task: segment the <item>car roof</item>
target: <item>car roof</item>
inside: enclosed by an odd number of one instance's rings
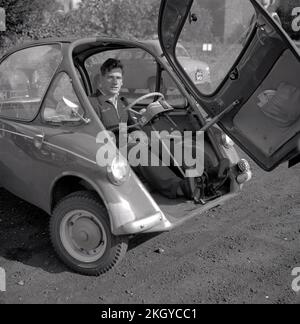
[[[149,48],[149,47],[154,48],[157,50],[163,51],[161,49],[160,43],[158,39],[152,39],[154,40],[149,40],[141,41],[142,44]]]
[[[71,43],[75,41],[76,41],[76,39],[66,38],[53,38],[49,39],[45,38],[46,39],[42,39],[33,41],[26,41],[11,48],[3,53],[2,57],[0,59],[13,53],[26,48],[43,45],[48,45],[62,43]]]
[[[121,39],[119,38],[112,38],[101,36],[95,36],[93,37],[84,37],[86,38],[81,37],[77,38],[73,37],[55,38],[46,38],[38,40],[32,41],[28,41],[11,48],[7,51],[4,54],[4,56],[8,55],[19,50],[31,47],[43,45],[58,44],[58,43],[63,44],[68,44],[70,45],[75,43],[80,42],[82,46],[86,43],[86,47],[89,43],[95,43],[99,42],[99,43],[103,42],[120,44],[125,43],[129,45],[127,46],[134,46],[141,42],[139,42]]]
[[[153,39],[151,40],[140,41],[140,43],[141,43],[147,47],[149,48],[150,47],[154,48],[158,53],[158,49],[161,54],[162,52],[162,51],[160,43],[158,39]],[[183,44],[177,43],[177,47],[181,47],[184,48]]]
[[[46,38],[38,40],[32,41],[28,41],[13,47],[4,53],[4,56],[8,55],[12,53],[25,48],[43,45],[60,43],[61,44],[65,43],[70,45],[77,42],[81,42],[82,47],[88,47],[88,43],[104,42],[119,43],[126,43],[130,46],[139,45],[137,44],[143,45],[148,48],[154,49],[158,54],[162,54],[162,50],[158,39],[144,40],[136,41],[126,40],[118,38],[111,38],[103,36],[96,36],[92,37],[80,37],[74,38],[76,37],[52,38]],[[182,46],[179,42],[178,46]],[[86,46],[83,45],[86,43]]]

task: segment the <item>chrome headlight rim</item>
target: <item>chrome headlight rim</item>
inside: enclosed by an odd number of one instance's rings
[[[222,144],[225,148],[229,149],[233,147],[234,147],[235,143],[234,142],[228,135],[224,134],[222,134],[221,139]]]
[[[249,163],[246,159],[241,159],[237,164],[238,168],[241,173],[246,173],[250,171],[251,171],[251,167]]]
[[[126,160],[122,157],[118,156],[113,159],[110,165],[107,166],[107,174],[108,178],[113,185],[119,186],[126,182],[128,179],[129,178],[131,169],[130,168],[127,160]],[[120,163],[121,165],[122,163],[121,168],[124,168],[123,175],[122,177],[117,176],[116,171],[117,168],[120,167]]]

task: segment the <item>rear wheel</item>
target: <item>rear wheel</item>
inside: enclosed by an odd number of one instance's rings
[[[50,233],[53,246],[61,260],[68,266],[76,272],[87,275],[100,275],[110,270],[118,264],[124,256],[127,250],[128,244],[128,237],[122,236],[117,237],[112,234],[110,228],[108,215],[106,210],[97,197],[97,196],[90,192],[81,191],[70,195],[63,199],[55,208],[50,223]]]

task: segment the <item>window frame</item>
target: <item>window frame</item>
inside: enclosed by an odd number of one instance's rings
[[[40,112],[46,95],[54,77],[61,65],[64,57],[61,43],[56,42],[58,43],[44,43],[32,45],[25,47],[20,48],[3,56],[1,60],[0,61],[0,68],[1,70],[1,65],[6,62],[14,55],[23,51],[24,51],[40,47],[51,47],[55,48],[55,47],[59,50],[60,54],[59,63],[58,63],[56,68],[54,69],[52,74],[49,78],[47,86],[46,85],[44,89],[39,102],[39,105],[35,113],[32,117],[33,118],[27,119],[16,117],[11,117],[5,116],[1,114],[1,108],[0,111],[0,119],[29,123],[33,122],[36,119]],[[1,101],[0,104],[1,106]]]
[[[42,106],[41,104],[40,111],[40,116],[41,122],[45,125],[55,127],[65,126],[70,127],[79,126],[84,124],[83,120],[81,119],[77,121],[57,121],[57,122],[45,119],[43,114],[45,110],[45,102],[49,93],[57,79],[59,79],[63,74],[67,75],[70,81],[70,83],[79,103],[80,104],[80,101],[73,85],[72,78],[69,72],[65,70],[58,70],[52,78],[51,82],[43,99]],[[86,117],[86,110],[83,105],[80,105],[80,107],[83,113],[82,117]]]

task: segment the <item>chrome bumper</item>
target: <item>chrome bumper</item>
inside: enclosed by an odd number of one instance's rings
[[[127,223],[127,224],[121,226],[118,230],[119,235],[125,235],[136,234],[146,232],[150,230],[152,228],[161,225],[164,221],[163,216],[161,212],[158,212],[158,213],[143,219]]]

